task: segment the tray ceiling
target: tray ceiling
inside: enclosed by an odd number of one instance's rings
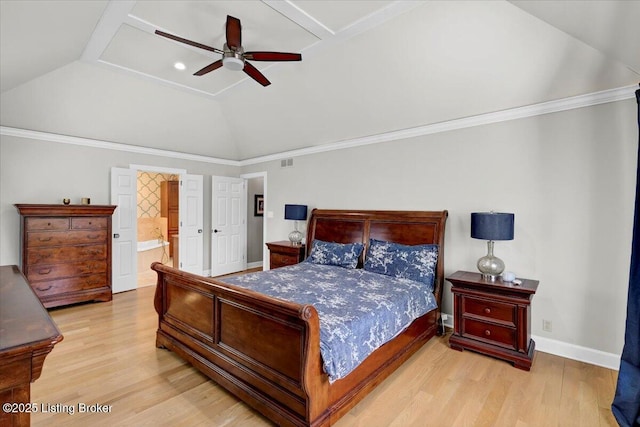
[[[257,159],[310,149],[391,134],[411,135],[413,129],[638,84],[640,76],[640,1],[339,1],[283,0],[212,1],[94,0],[1,1],[0,6],[0,73],[2,90],[0,116],[2,126],[236,161]],[[221,68],[199,78],[192,73],[220,58],[215,54],[154,35],[157,29],[221,49],[227,14],[241,19],[244,48],[253,50],[301,52],[303,61],[278,63],[252,62],[273,83],[265,88],[242,73]],[[175,61],[185,63],[185,71],[174,69]]]
[[[243,73],[222,68],[206,76],[193,76],[194,72],[220,58],[219,54],[165,39],[154,34],[156,29],[210,46],[221,49],[225,41],[225,24],[227,14],[239,18],[242,24],[243,45],[246,51],[262,51],[303,52],[303,60],[313,49],[338,37],[337,32],[348,27],[351,34],[371,27],[399,13],[419,5],[386,1],[178,1],[161,2],[146,1],[110,3],[83,55],[85,60],[161,82],[204,95],[215,96],[241,82],[251,80]],[[251,62],[259,70],[277,66],[295,67],[297,64],[280,64],[265,62]],[[174,67],[175,62],[184,63],[186,70],[179,70]]]

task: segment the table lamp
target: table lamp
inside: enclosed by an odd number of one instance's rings
[[[504,270],[505,266],[503,261],[499,258],[494,256],[493,251],[495,240],[513,240],[514,236],[514,213],[485,212],[471,213],[471,238],[487,240],[488,254],[478,260],[477,266],[484,279],[494,281]]]
[[[294,220],[294,230],[288,236],[293,245],[300,245],[302,240],[302,233],[298,229],[297,221],[307,219],[307,206],[303,205],[285,204],[285,212],[284,216],[286,220]]]

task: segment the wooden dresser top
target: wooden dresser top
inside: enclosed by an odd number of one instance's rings
[[[0,321],[0,355],[7,353],[18,353],[35,349],[41,346],[46,347],[61,341],[63,337],[55,324],[16,265],[0,266]]]
[[[27,204],[15,204],[15,206],[21,215],[32,216],[45,216],[49,217],[62,216],[94,216],[111,215],[117,206],[113,205],[81,205]]]

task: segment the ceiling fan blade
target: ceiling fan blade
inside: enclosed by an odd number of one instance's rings
[[[258,61],[302,61],[302,55],[297,53],[270,52],[259,51],[255,51],[253,52],[246,52],[244,56],[247,59]]]
[[[267,86],[271,84],[267,78],[257,69],[252,65],[249,62],[245,61],[245,65],[243,70],[245,73],[264,86]]]
[[[228,15],[227,17],[226,30],[226,36],[227,46],[231,49],[235,51],[242,47],[241,32],[241,24],[239,19]]]
[[[156,30],[155,33],[156,34],[169,39],[186,44],[203,49],[217,53],[223,53],[223,51],[219,49],[209,46],[196,42],[171,34],[158,30]]]
[[[201,76],[217,69],[221,67],[222,67],[223,63],[222,60],[218,60],[208,65],[195,73],[193,74],[196,76]]]

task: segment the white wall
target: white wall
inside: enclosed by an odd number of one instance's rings
[[[224,166],[207,163],[96,148],[32,140],[2,135],[0,139],[0,265],[19,264],[19,214],[13,205],[17,203],[47,203],[58,204],[66,197],[76,204],[81,197],[90,197],[92,204],[110,204],[110,171],[113,166],[126,168],[133,164],[184,169],[190,174],[238,176],[239,168],[234,166]],[[204,230],[211,230],[211,180],[204,178]],[[204,233],[204,270],[210,269],[210,233]]]
[[[109,204],[109,173],[112,166],[127,167],[131,163],[188,169],[193,174],[236,176],[240,173],[267,172],[269,177],[266,190],[273,218],[268,218],[268,241],[286,239],[292,225],[283,219],[284,204],[293,202],[323,208],[450,210],[446,233],[445,274],[450,274],[459,269],[474,270],[476,260],[486,252],[485,242],[469,238],[469,214],[474,211],[497,210],[515,212],[515,241],[496,242],[496,252],[518,276],[541,280],[532,305],[532,333],[537,336],[612,354],[620,354],[623,340],[635,189],[637,146],[636,104],[632,99],[619,102],[369,146],[296,157],[292,168],[281,169],[279,160],[240,168],[2,136],[0,140],[0,264],[16,264],[19,258],[19,218],[13,203],[59,203],[62,198],[91,197],[93,204]],[[205,228],[210,229],[210,180],[205,179]],[[444,312],[452,313],[450,292],[445,292]],[[542,318],[553,322],[553,332],[542,332]],[[209,240],[205,235],[205,269],[209,267]]]
[[[541,280],[532,304],[532,334],[553,340],[619,355],[623,346],[634,201],[637,146],[636,104],[632,99],[597,106],[385,143],[297,157],[292,168],[280,168],[280,161],[275,161],[244,167],[243,173],[267,170],[268,176],[269,209],[275,213],[268,224],[268,241],[285,239],[290,229],[283,217],[284,204],[292,201],[320,208],[450,210],[446,233],[445,273],[450,274],[459,269],[474,271],[477,259],[486,253],[486,242],[470,238],[470,212],[492,210],[515,213],[515,240],[496,243],[495,253],[504,260],[508,269],[523,277]],[[444,313],[452,313],[451,292],[445,292]],[[542,331],[542,319],[553,321],[552,333]]]

